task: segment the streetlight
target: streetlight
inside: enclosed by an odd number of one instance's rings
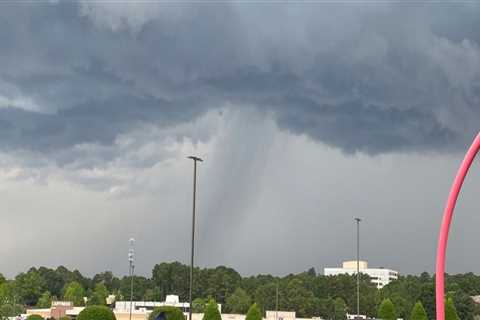
[[[357,319],[360,318],[360,276],[359,267],[360,253],[359,255],[360,247],[360,234],[359,236],[360,228],[360,223],[361,219],[357,217],[353,219],[356,221],[357,231],[357,275],[356,273],[357,291]]]
[[[190,276],[189,299],[189,316],[188,320],[192,320],[192,297],[193,279],[194,257],[194,247],[195,225],[196,201],[196,180],[197,162],[204,162],[201,158],[194,156],[190,156],[187,158],[193,160],[194,165],[193,180],[193,198],[192,219],[191,242],[191,255]]]
[[[129,320],[131,320],[132,316],[133,293],[133,285],[134,265],[134,245],[135,239],[130,237],[129,241],[130,245],[128,256],[129,266],[129,274],[131,279],[130,288],[130,305],[129,316]]]
[[[275,320],[278,320],[278,313],[279,297],[279,284],[277,279],[276,286],[276,305]]]

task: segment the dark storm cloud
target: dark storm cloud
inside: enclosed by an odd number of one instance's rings
[[[6,108],[0,109],[0,118],[2,138],[0,142],[0,147],[4,150],[13,149],[17,147],[25,148],[40,152],[51,152],[77,144],[86,143],[95,143],[103,145],[113,143],[117,135],[125,133],[137,124],[152,122],[161,125],[167,126],[175,123],[187,121],[195,117],[195,109],[189,108],[182,108],[182,104],[178,102],[174,105],[164,100],[152,97],[119,96],[103,101],[89,101],[68,109],[63,109],[51,114],[47,114],[23,110],[16,108]],[[178,112],[178,108],[185,110],[185,112]]]
[[[11,100],[26,97],[35,102],[34,110],[23,110],[13,102],[0,110],[1,150],[26,149],[47,153],[84,143],[112,144],[116,136],[144,124],[167,126],[189,121],[228,102],[235,106],[250,105],[271,113],[282,128],[340,148],[347,152],[360,151],[375,154],[397,150],[448,150],[464,144],[477,129],[480,97],[480,63],[479,34],[475,27],[480,11],[477,5],[346,5],[225,4],[186,6],[166,5],[155,14],[135,20],[136,11],[127,4],[123,15],[99,10],[96,6],[61,1],[57,3],[27,4],[3,4],[0,16],[0,97]],[[169,9],[182,13],[169,18]]]

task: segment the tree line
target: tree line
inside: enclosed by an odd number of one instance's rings
[[[280,277],[266,274],[243,277],[232,268],[221,266],[214,268],[194,268],[193,307],[194,311],[202,311],[211,299],[222,305],[225,312],[245,314],[254,302],[262,313],[268,310],[275,310],[277,293],[279,310],[296,311],[298,317],[308,317],[319,316],[325,319],[343,319],[346,312],[356,313],[356,277],[347,275],[327,276],[320,275],[312,268],[304,272]],[[71,271],[61,266],[55,269],[43,267],[32,268],[17,275],[14,279],[8,280],[0,275],[0,316],[12,316],[21,312],[28,307],[49,307],[52,300],[71,300],[75,305],[94,304],[105,304],[105,297],[114,293],[118,300],[128,300],[130,295],[130,277],[126,276],[119,278],[109,271],[101,272],[90,278],[83,275],[77,270]],[[422,304],[428,319],[435,319],[435,292],[434,277],[425,272],[420,275],[399,276],[399,279],[379,290],[370,281],[369,277],[362,274],[360,278],[360,312],[370,317],[377,317],[380,305],[387,299],[394,305],[395,315],[399,318],[410,319],[412,311],[418,301]],[[167,294],[177,294],[181,301],[187,301],[189,289],[189,267],[179,262],[155,264],[150,277],[134,276],[134,300],[164,301]],[[446,276],[446,290],[456,308],[456,312],[461,320],[473,320],[475,315],[480,315],[480,308],[477,308],[470,296],[480,295],[480,277],[471,273]],[[87,303],[83,298],[88,297]]]

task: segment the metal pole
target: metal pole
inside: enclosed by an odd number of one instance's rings
[[[193,195],[192,218],[191,242],[191,252],[190,275],[189,299],[189,318],[186,320],[192,320],[192,301],[193,279],[194,258],[195,226],[196,204],[196,181],[197,161],[203,162],[201,158],[193,156],[187,157],[193,160],[194,164],[193,181]]]
[[[355,219],[357,226],[357,270],[356,279],[357,293],[356,291],[357,299],[357,318],[360,318],[360,274],[359,270],[360,252],[360,230],[359,226],[361,219],[359,218],[355,218]]]
[[[276,307],[275,320],[278,320],[278,313],[279,297],[279,285],[277,281],[276,286]]]
[[[134,240],[132,237],[130,240],[129,259],[129,271],[131,283],[130,284],[130,305],[129,316],[129,320],[131,320],[132,316],[133,295],[133,286],[134,266],[134,247],[133,249]]]

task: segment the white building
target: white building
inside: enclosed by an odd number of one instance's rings
[[[137,310],[150,311],[157,307],[170,306],[176,307],[180,309],[184,312],[189,312],[189,302],[180,302],[178,295],[167,295],[164,302],[146,301],[132,301],[132,310]],[[130,311],[130,301],[116,301],[114,310],[123,311]]]
[[[368,264],[367,261],[359,261],[359,269],[360,273],[366,274],[371,277],[371,282],[375,284],[378,289],[382,288],[389,283],[394,280],[398,279],[398,272],[390,269],[382,268],[368,268]],[[332,276],[342,274],[356,275],[357,271],[357,261],[355,260],[353,261],[344,261],[341,268],[324,268],[324,275],[328,276]]]
[[[179,296],[175,295],[167,295],[164,302],[148,301],[132,301],[132,310],[143,312],[148,312],[152,311],[155,307],[172,306],[178,308],[185,313],[189,313],[190,304],[187,302],[179,302]],[[128,312],[130,309],[130,301],[116,301],[114,311],[123,312]],[[217,304],[220,314],[222,310],[222,304]]]

